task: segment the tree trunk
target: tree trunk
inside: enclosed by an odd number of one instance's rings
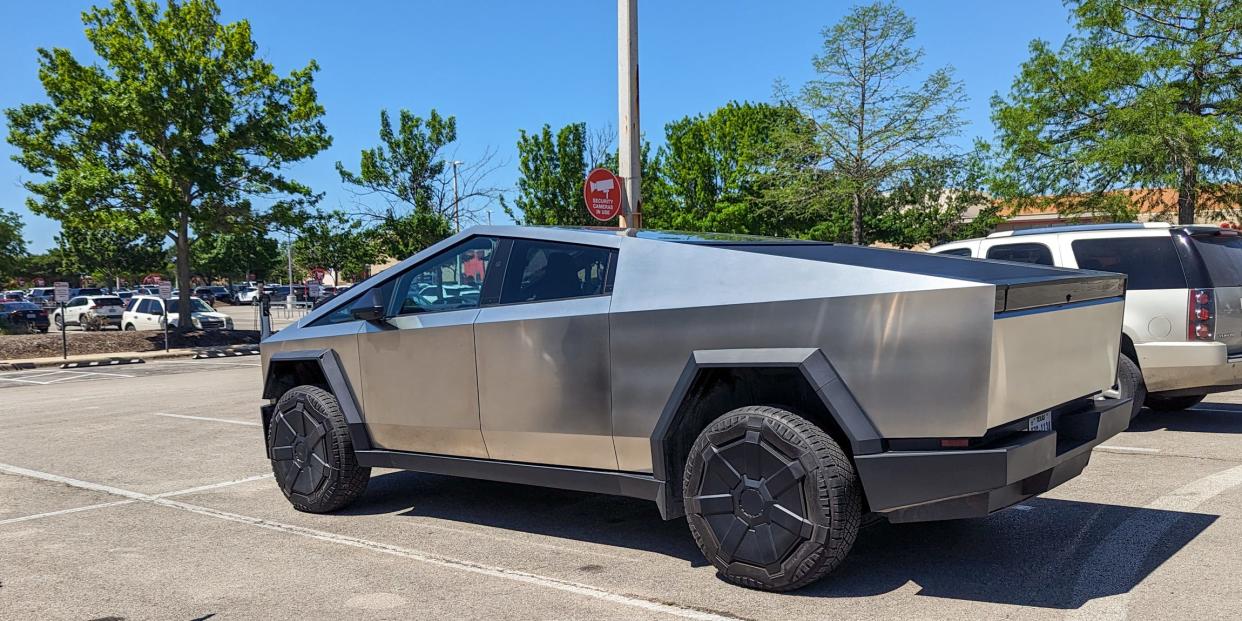
[[[863,203],[861,193],[856,191],[852,196],[853,200],[852,211],[852,243],[860,246],[863,242],[863,236],[862,213]]]
[[[193,286],[190,280],[191,267],[188,228],[188,205],[185,205],[179,215],[176,245],[176,260],[177,278],[179,282],[178,307],[178,331],[183,332],[193,329],[190,301]]]
[[[1184,164],[1180,175],[1177,200],[1178,208],[1178,224],[1194,224],[1197,205],[1198,184],[1197,167],[1193,161],[1188,158]]]

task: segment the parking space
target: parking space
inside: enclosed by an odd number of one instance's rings
[[[701,557],[682,521],[662,522],[653,505],[629,499],[377,469],[363,500],[335,515],[309,515],[292,510],[271,478],[257,421],[260,381],[255,359],[162,362],[126,367],[122,377],[41,375],[45,370],[6,374],[0,403],[0,618],[435,618],[748,619],[1005,618],[1228,618],[1242,605],[1239,540],[1242,536],[1242,394],[1222,394],[1186,413],[1144,415],[1130,431],[1108,441],[1082,476],[1047,494],[985,519],[910,525],[877,524],[863,530],[846,565],[817,585],[789,594],[760,593],[726,585]]]

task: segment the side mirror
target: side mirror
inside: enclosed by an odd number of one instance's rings
[[[371,322],[381,321],[386,318],[385,308],[385,304],[378,288],[374,288],[364,293],[357,301],[351,305],[350,312],[351,316],[355,319]]]

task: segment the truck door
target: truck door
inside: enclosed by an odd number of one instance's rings
[[[374,443],[385,449],[470,457],[488,457],[480,430],[478,388],[475,361],[474,321],[479,314],[481,294],[497,239],[475,236],[411,268],[395,279],[388,314],[390,318],[383,324],[366,324],[359,336],[359,354],[367,425]]]
[[[491,459],[603,469],[618,468],[612,439],[608,311],[612,297],[608,275],[617,253],[609,248],[516,238],[510,244],[498,299],[483,308],[474,324],[481,427]]]

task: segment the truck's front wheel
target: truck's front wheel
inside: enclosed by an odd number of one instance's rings
[[[335,397],[327,391],[315,386],[298,386],[285,393],[278,401],[269,424],[267,442],[275,477],[282,491],[295,509],[306,512],[323,513],[338,510],[353,502],[365,491],[370,474],[370,468],[358,466],[345,418]]]
[[[725,580],[747,587],[775,591],[794,590],[816,581],[840,564],[852,547],[860,525],[862,500],[856,473],[845,452],[826,432],[807,420],[780,408],[752,405],[731,411],[701,431],[687,458],[682,492],[690,529],[702,552]]]

